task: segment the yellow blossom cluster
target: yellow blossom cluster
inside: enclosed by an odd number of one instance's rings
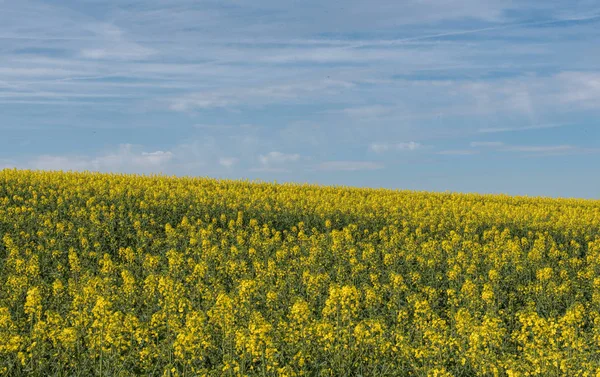
[[[155,176],[25,171],[0,170],[0,376],[113,376],[600,376],[600,201],[400,191]]]

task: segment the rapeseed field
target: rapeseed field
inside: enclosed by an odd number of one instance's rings
[[[0,375],[17,376],[523,376],[600,376],[600,201],[399,191],[154,176],[1,170],[0,179]]]

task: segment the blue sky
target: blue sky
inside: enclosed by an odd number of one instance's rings
[[[600,65],[600,3],[593,1],[490,0],[262,1],[221,0],[53,1],[0,0],[0,166],[39,169],[88,170],[242,178],[405,189],[600,198]]]

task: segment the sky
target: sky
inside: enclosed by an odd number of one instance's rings
[[[50,1],[0,0],[0,168],[79,170],[225,178],[416,190],[491,193],[538,196],[600,198],[600,3],[596,0],[404,0],[202,1],[180,0],[56,0]]]

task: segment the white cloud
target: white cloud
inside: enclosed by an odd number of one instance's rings
[[[230,168],[237,164],[239,160],[237,158],[231,157],[223,157],[219,159],[219,164],[227,168]]]
[[[141,165],[147,165],[154,166],[163,164],[167,162],[173,158],[173,152],[156,151],[154,152],[142,152],[141,157],[137,157],[137,158],[133,160]]]
[[[303,98],[317,95],[325,97],[333,95],[342,90],[354,87],[353,83],[348,81],[325,79],[300,82],[294,82],[272,85],[265,84],[252,87],[246,87],[227,89],[213,89],[202,92],[189,94],[184,96],[172,99],[169,108],[175,111],[186,111],[196,109],[225,108],[235,106],[252,106],[295,101]]]
[[[300,154],[288,154],[276,151],[272,151],[264,155],[260,155],[258,159],[263,166],[277,165],[292,162],[297,162],[300,158]]]
[[[372,143],[369,145],[369,149],[377,153],[381,153],[392,150],[403,151],[415,151],[424,148],[424,146],[417,142],[412,141],[410,142],[402,142],[393,144],[389,143]]]
[[[390,145],[385,143],[372,143],[369,145],[369,149],[377,153],[382,153],[387,151],[390,149]]]
[[[535,145],[510,145],[502,148],[499,150],[506,152],[514,152],[529,153],[535,155],[554,155],[577,154],[600,153],[600,148],[590,148],[571,145],[541,145],[543,146]]]
[[[207,93],[205,94],[196,94],[173,100],[169,108],[175,111],[187,111],[193,109],[223,108],[232,105],[236,105],[240,102],[232,97],[230,98],[223,94],[213,93]]]
[[[550,123],[548,124],[540,124],[527,126],[515,127],[499,127],[481,128],[477,131],[480,133],[492,133],[513,132],[548,129],[568,126],[568,123]]]
[[[126,39],[122,30],[114,25],[105,23],[99,24],[89,24],[86,28],[97,35],[97,41],[92,43],[97,45],[97,47],[85,48],[80,51],[82,57],[91,59],[135,60],[147,58],[156,53],[153,49],[145,47],[137,43],[131,42]]]
[[[272,151],[266,154],[261,154],[258,156],[258,160],[260,163],[260,167],[254,167],[249,169],[250,172],[273,173],[281,173],[290,171],[290,164],[300,161],[301,157],[299,154],[290,154],[284,153],[277,151]]]
[[[575,103],[581,106],[597,108],[600,108],[600,73],[596,72],[562,72],[556,77],[563,82],[564,89],[560,94],[561,100],[568,103]]]
[[[134,46],[122,45],[118,47],[85,49],[81,51],[81,56],[90,59],[140,59],[145,58],[153,54],[153,50],[138,46]]]
[[[494,150],[502,152],[523,153],[528,153],[532,155],[559,155],[574,154],[595,153],[599,153],[600,149],[596,148],[590,148],[572,145],[508,145],[501,142],[472,142],[470,145],[475,148],[494,148]]]
[[[174,156],[172,152],[159,151],[149,152],[138,151],[138,148],[130,144],[122,144],[115,151],[111,151],[94,157],[80,155],[68,156],[41,155],[26,163],[26,167],[34,169],[51,170],[82,170],[105,171],[132,172],[158,172],[163,168],[165,168],[167,163],[172,160]]]
[[[329,162],[324,162],[317,165],[316,169],[323,171],[352,171],[369,170],[373,170],[382,169],[383,165],[374,162],[362,161],[327,161]]]

